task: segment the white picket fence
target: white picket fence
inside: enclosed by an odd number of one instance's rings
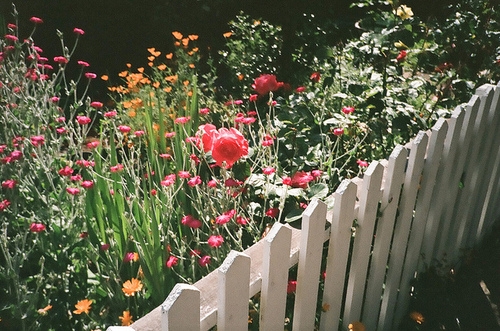
[[[110,327],[107,331],[191,331],[207,330],[216,325],[218,330],[248,330],[248,299],[260,292],[260,330],[284,330],[288,269],[298,263],[297,283],[293,319],[293,331],[314,330],[318,299],[323,307],[319,322],[319,330],[346,330],[349,323],[361,320],[368,330],[395,330],[408,309],[412,279],[433,261],[445,258],[450,264],[459,261],[461,249],[472,246],[480,241],[500,215],[500,125],[500,82],[497,86],[485,85],[479,88],[466,106],[456,108],[448,119],[440,119],[429,132],[420,132],[415,139],[405,146],[397,146],[387,161],[371,162],[362,179],[344,180],[333,195],[334,203],[330,211],[322,201],[314,200],[303,213],[301,230],[276,223],[265,238],[243,252],[231,252],[221,267],[193,285],[177,284],[163,304],[128,327]],[[326,274],[322,299],[317,297],[324,243],[328,241]]]

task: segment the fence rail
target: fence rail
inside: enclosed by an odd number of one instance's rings
[[[448,119],[441,119],[427,132],[420,132],[408,145],[396,147],[388,160],[371,163],[363,177],[343,181],[333,195],[334,203],[330,211],[322,201],[314,200],[303,213],[301,231],[276,222],[266,237],[242,253],[232,251],[219,268],[193,285],[177,284],[163,304],[128,327],[110,327],[107,331],[192,330],[207,330],[216,325],[218,330],[248,330],[248,299],[260,292],[260,330],[282,330],[284,326],[288,270],[298,263],[297,283],[293,319],[293,330],[314,330],[318,299],[323,307],[319,323],[320,330],[345,330],[352,321],[362,321],[368,330],[395,330],[408,308],[410,299],[410,285],[413,278],[436,260],[446,259],[451,264],[459,261],[461,249],[477,244],[500,216],[500,147],[495,135],[500,127],[500,84],[481,86],[465,107],[457,107]],[[317,298],[324,242],[328,242],[326,273],[322,298]]]

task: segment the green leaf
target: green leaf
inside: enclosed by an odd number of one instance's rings
[[[320,199],[325,197],[329,194],[328,185],[324,183],[317,183],[310,187],[308,194],[308,198],[313,199],[311,198],[316,198]]]
[[[301,219],[303,211],[304,210],[298,209],[294,209],[286,215],[284,221],[288,223],[290,223],[298,220]]]

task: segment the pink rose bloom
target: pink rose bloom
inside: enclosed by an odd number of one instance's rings
[[[313,180],[314,180],[314,178],[309,172],[299,171],[292,176],[291,181],[291,186],[297,188],[307,188],[309,182]]]
[[[198,134],[201,134],[202,144],[203,149],[205,153],[206,153],[211,150],[212,146],[212,141],[217,132],[215,125],[211,124],[204,124],[206,125],[201,125],[199,128]]]
[[[202,226],[202,222],[201,221],[196,219],[191,215],[187,215],[183,217],[182,216],[181,223],[184,225],[194,229],[199,228]]]
[[[213,138],[212,145],[212,157],[218,166],[222,166],[224,162],[227,169],[232,167],[232,165],[242,157],[248,155],[248,142],[242,134],[237,129],[233,128],[229,130],[225,128],[218,129],[218,134]]]
[[[215,248],[220,247],[224,241],[223,237],[220,235],[213,235],[209,237],[207,242],[210,247]]]
[[[44,224],[38,223],[32,223],[30,224],[30,228],[29,230],[34,233],[38,233],[43,231],[47,228],[46,227]]]
[[[275,75],[267,74],[263,74],[254,80],[254,85],[253,83],[252,88],[260,95],[265,95],[272,91],[275,91],[279,89],[280,85],[277,80]]]

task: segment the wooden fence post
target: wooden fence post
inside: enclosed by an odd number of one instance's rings
[[[388,263],[388,267],[385,286],[383,293],[379,319],[378,324],[378,330],[390,330],[394,315],[394,309],[396,302],[405,255],[411,226],[416,198],[424,165],[425,154],[428,143],[428,136],[424,131],[420,131],[415,139],[407,145],[410,151],[409,155],[404,183],[400,201],[398,208],[399,214],[395,225],[392,244],[391,254]]]
[[[349,272],[349,279],[346,292],[345,309],[343,319],[344,328],[347,328],[350,322],[357,321],[361,318],[364,291],[366,283],[366,279],[371,252],[371,248],[374,232],[374,228],[381,195],[381,184],[383,173],[383,166],[376,161],[371,163],[364,175],[361,188],[358,187],[359,197],[359,208],[353,246],[351,266]]]
[[[344,180],[337,189],[333,195],[334,201],[331,225],[324,289],[322,302],[325,308],[321,315],[320,326],[320,331],[338,330],[338,328],[342,306],[344,288],[352,229],[352,225],[355,218],[355,207],[357,187],[351,180]]]
[[[305,210],[302,217],[302,228],[300,248],[294,313],[293,331],[314,330],[315,317],[321,261],[327,209],[326,204],[316,199],[314,199]]]
[[[251,260],[249,256],[239,252],[231,251],[218,270],[218,302],[217,325],[217,329],[221,331],[244,331],[248,330],[248,313],[249,293],[250,271]]]
[[[161,306],[162,318],[161,324],[162,326],[162,331],[200,331],[200,290],[191,285],[177,283]]]
[[[377,223],[369,272],[366,289],[365,301],[363,305],[362,320],[367,330],[375,330],[377,325],[384,282],[387,268],[387,264],[398,204],[402,186],[405,176],[405,168],[408,152],[403,146],[396,146],[389,158],[385,178],[378,222]]]
[[[260,304],[260,321],[259,326],[261,331],[266,331],[279,330],[283,328],[285,316],[288,277],[290,256],[291,240],[292,232],[290,228],[279,223],[275,223],[270,231],[266,236],[264,240],[265,244],[263,252],[262,285]]]

